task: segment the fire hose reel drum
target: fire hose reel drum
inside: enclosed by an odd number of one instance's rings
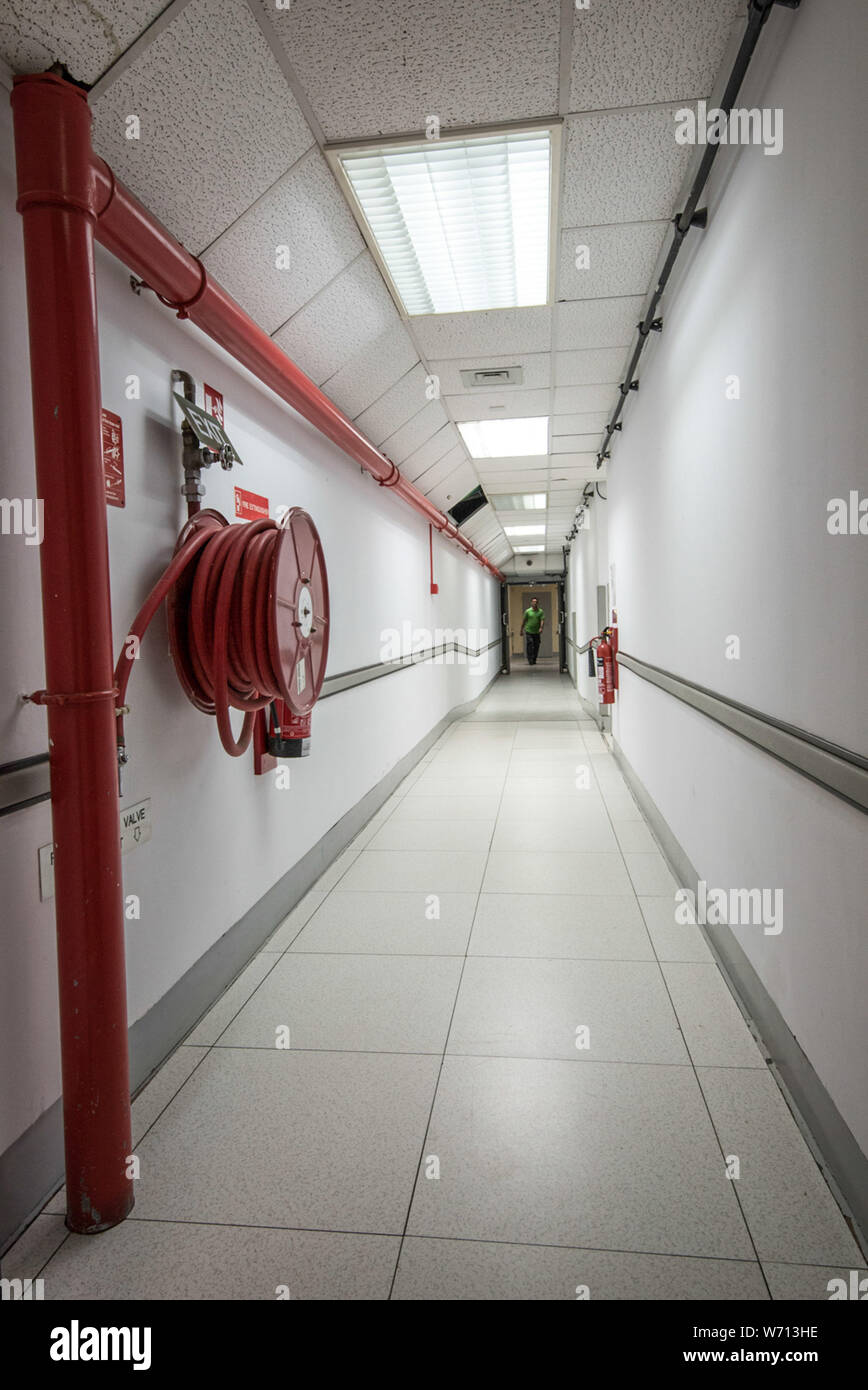
[[[232,526],[220,513],[206,508],[190,518],[177,539],[176,554],[197,541],[201,548],[170,591],[168,605],[170,646],[178,677],[187,696],[198,709],[217,716],[221,739],[230,753],[242,753],[250,741],[256,712],[281,701],[287,707],[281,719],[285,739],[299,738],[320,693],[325,674],[329,641],[329,599],[326,566],[320,537],[310,516],[300,508],[291,508],[279,523],[268,519]],[[228,706],[245,711],[244,728],[237,742],[228,724]],[[276,750],[279,756],[298,755]]]

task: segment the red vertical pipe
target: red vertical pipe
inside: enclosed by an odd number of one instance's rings
[[[18,205],[23,221],[30,343],[37,491],[44,504],[44,537],[40,549],[47,691],[40,696],[48,710],[67,1193],[67,1225],[76,1232],[96,1232],[120,1222],[133,1206],[133,1187],[126,1170],[131,1148],[129,1074],[106,509],[102,464],[98,340],[93,249],[95,209],[89,109],[83,92],[49,74],[16,78],[12,96],[18,181]]]

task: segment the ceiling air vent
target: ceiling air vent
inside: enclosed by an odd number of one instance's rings
[[[461,369],[460,374],[463,385],[469,388],[479,387],[491,389],[507,386],[523,384],[523,369],[520,365],[502,368]]]

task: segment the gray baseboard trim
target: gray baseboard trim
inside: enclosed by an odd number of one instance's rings
[[[712,932],[699,925],[735,999],[761,1045],[775,1079],[864,1254],[868,1255],[868,1160],[731,929],[726,925],[715,925]],[[700,876],[615,739],[611,740],[612,753],[679,883],[697,893]]]
[[[476,698],[452,709],[296,863],[248,912],[223,935],[129,1031],[131,1092],[136,1095],[264,944],[275,929],[392,794],[398,785],[451,723],[473,711],[501,672],[497,671]],[[62,1185],[64,1166],[62,1104],[58,1098],[0,1157],[0,1253],[5,1251]]]

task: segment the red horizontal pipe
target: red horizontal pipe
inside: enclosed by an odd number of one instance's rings
[[[135,197],[118,181],[106,163],[94,155],[93,165],[98,207],[96,238],[162,298],[193,322],[374,477],[422,515],[443,534],[453,540],[500,580],[504,576],[422,492],[400,475],[398,470],[351,422],[255,322]]]
[[[133,1185],[127,1170],[131,1148],[125,968],[107,528],[101,445],[99,357],[93,250],[94,209],[89,110],[82,91],[50,75],[15,78],[13,99],[19,211],[22,215],[29,330],[37,491],[44,505],[44,532],[40,551],[46,691],[39,694],[48,716],[68,1227],[77,1232],[97,1232],[122,1220],[133,1204]]]

